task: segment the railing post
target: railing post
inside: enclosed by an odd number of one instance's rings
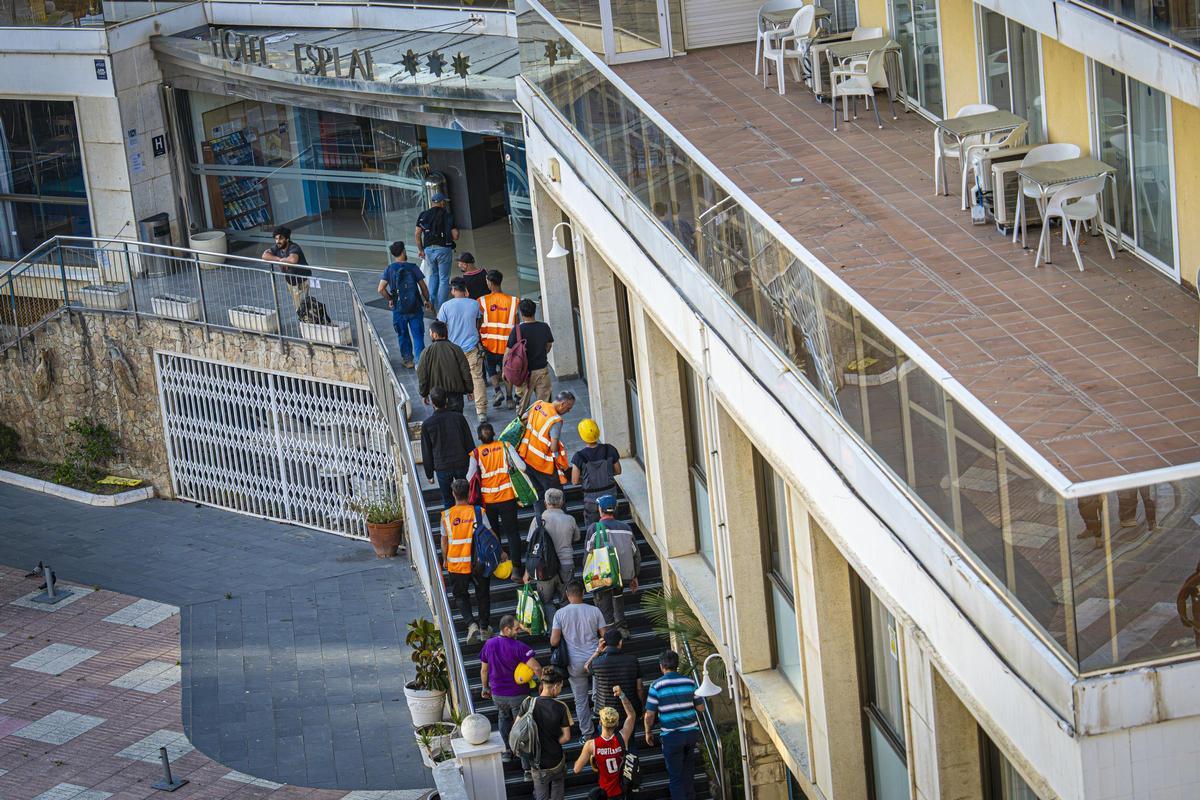
[[[123,246],[125,269],[129,283],[130,297],[135,328],[135,332],[140,331],[140,327],[138,315],[136,291],[134,285],[134,277],[130,261],[130,256],[128,242],[122,242]]]
[[[200,264],[200,259],[198,255],[193,254],[193,262],[196,274],[200,308],[201,312],[201,320],[207,337],[209,327],[204,286]]]
[[[13,318],[13,324],[20,354],[22,358],[24,357],[23,346],[23,338],[20,324],[18,318],[18,312],[15,291],[15,281],[10,273],[8,284],[10,292],[10,299]]]
[[[277,338],[281,343],[283,338],[283,318],[280,307],[276,277],[276,268],[272,262],[270,274],[269,273],[277,321]]]
[[[60,269],[60,276],[64,301],[64,305],[70,307],[69,292],[65,271],[65,265],[61,243],[56,243],[56,247],[58,256],[58,262]],[[101,266],[101,282],[103,282],[103,269]]]

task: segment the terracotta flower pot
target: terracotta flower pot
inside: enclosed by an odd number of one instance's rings
[[[396,556],[401,541],[402,521],[395,521],[390,523],[379,524],[367,523],[369,537],[377,558],[390,558]]]

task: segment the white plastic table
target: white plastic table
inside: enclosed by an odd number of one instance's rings
[[[1120,199],[1116,178],[1117,172],[1113,166],[1089,156],[1070,159],[1043,162],[1017,169],[1018,183],[1017,212],[1021,219],[1021,230],[1022,246],[1026,248],[1026,217],[1024,211],[1025,194],[1023,186],[1027,183],[1038,188],[1038,205],[1042,223],[1037,252],[1035,256],[1035,265],[1040,262],[1043,247],[1045,247],[1045,263],[1050,263],[1048,225],[1045,219],[1045,209],[1052,190],[1067,184],[1103,175],[1108,179],[1114,204],[1115,250],[1121,250]],[[1109,233],[1101,226],[1102,235],[1108,240]],[[1017,236],[1014,228],[1014,242]]]

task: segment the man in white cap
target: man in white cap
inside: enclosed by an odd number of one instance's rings
[[[446,206],[449,197],[439,191],[432,198],[432,206],[419,215],[415,230],[415,238],[419,257],[425,259],[430,278],[429,285],[431,298],[435,313],[450,296],[450,281],[454,247],[459,235],[452,212]]]

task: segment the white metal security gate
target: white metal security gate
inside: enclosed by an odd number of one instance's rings
[[[396,469],[386,425],[377,410],[369,388],[305,378],[161,352],[156,354],[158,384],[173,485],[177,497],[231,510],[356,537],[367,536],[361,517],[347,509],[348,498],[373,494],[395,486]]]

